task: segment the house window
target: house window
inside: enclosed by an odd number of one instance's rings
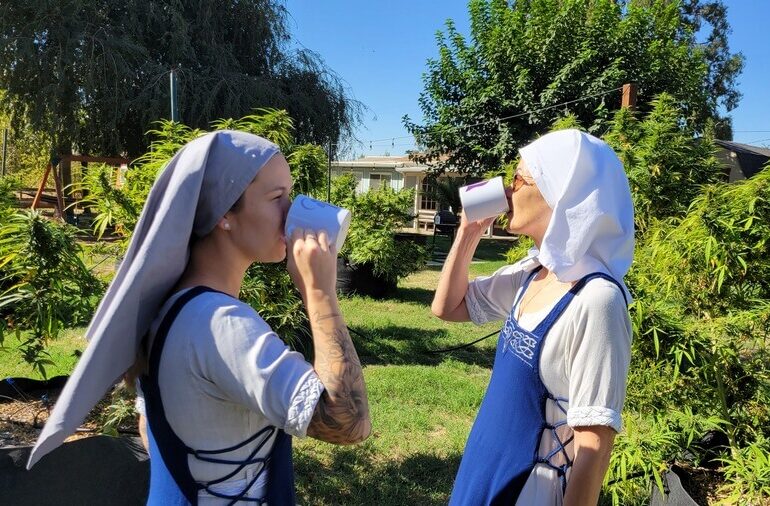
[[[423,178],[421,185],[420,200],[420,209],[425,210],[435,210],[438,208],[437,201],[429,197],[432,192],[432,186],[428,180],[428,178]]]
[[[377,190],[383,187],[391,187],[391,176],[387,174],[380,174],[374,173],[370,174],[369,189],[372,190]]]

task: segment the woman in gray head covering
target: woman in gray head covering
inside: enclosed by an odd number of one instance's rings
[[[90,409],[133,363],[142,341],[148,364],[140,379],[146,403],[151,461],[151,483],[148,504],[214,504],[241,501],[277,504],[293,504],[294,493],[290,435],[343,444],[358,443],[367,437],[371,427],[361,366],[341,314],[335,292],[337,254],[324,231],[295,230],[289,239],[283,233],[292,182],[287,162],[274,144],[254,135],[233,131],[219,131],[201,137],[185,145],[159,176],[149,196],[125,258],[86,332],[90,342],[60,397],[30,457],[28,467],[62,442],[81,422]],[[301,294],[310,319],[316,357],[312,366],[298,353],[290,351],[253,309],[237,299],[247,268],[254,262],[280,262],[288,256],[288,269]]]
[[[530,237],[536,245],[525,258],[490,275],[468,282],[468,268],[479,239],[492,220],[469,222],[463,218],[456,240],[444,266],[432,307],[434,314],[447,321],[505,321],[498,343],[491,380],[467,443],[451,497],[450,505],[515,504],[523,505],[596,504],[616,434],[621,428],[621,414],[630,359],[631,326],[627,308],[630,295],[622,279],[632,263],[634,244],[633,205],[624,168],[612,149],[600,139],[574,129],[550,133],[520,149],[521,160],[507,193],[509,200],[508,231]]]

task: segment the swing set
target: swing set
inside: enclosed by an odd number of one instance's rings
[[[116,168],[115,175],[115,184],[118,188],[122,182],[120,169],[127,168],[130,160],[120,157],[100,157],[80,155],[66,155],[59,157],[53,157],[47,164],[42,178],[29,207],[34,210],[45,207],[54,209],[54,218],[64,219],[66,208],[80,200],[74,196],[65,196],[62,176],[65,168],[68,172],[72,162],[78,162],[84,165],[90,163],[102,163]],[[50,175],[53,179],[54,188],[45,188]],[[32,190],[22,190],[22,194],[32,195]]]

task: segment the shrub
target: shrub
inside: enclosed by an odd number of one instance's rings
[[[105,287],[85,266],[80,256],[81,250],[75,239],[73,228],[47,219],[37,212],[20,211],[12,214],[0,230],[0,319],[0,341],[4,330],[12,329],[20,336],[22,330],[30,330],[30,335],[23,342],[20,348],[23,358],[45,377],[45,365],[50,364],[44,349],[47,341],[56,337],[62,327],[84,324],[89,320]]]
[[[309,335],[309,322],[301,298],[288,273],[285,262],[270,264],[253,264],[248,270],[241,288],[240,299],[257,309],[261,316],[276,334],[280,336],[294,348],[301,348],[302,344]]]
[[[608,495],[614,505],[648,504],[649,484],[651,480],[663,492],[662,477],[671,462],[684,448],[688,448],[699,436],[722,425],[722,421],[715,417],[702,417],[686,407],[681,410],[673,410],[657,414],[647,414],[627,413],[624,417],[625,430],[616,439],[605,481],[604,493]]]
[[[719,504],[738,504],[757,505],[766,504],[770,498],[770,441],[765,438],[761,438],[745,447],[738,449],[729,457],[724,459],[723,471],[725,475],[726,482],[720,490],[726,496]]]
[[[518,239],[514,245],[506,253],[506,259],[507,263],[512,264],[520,260],[525,257],[530,249],[534,246],[534,242],[528,236],[518,236]]]
[[[646,229],[640,238],[634,265],[627,280],[636,300],[631,308],[634,336],[632,371],[629,381],[628,413],[668,413],[685,407],[702,420],[720,420],[719,425],[726,431],[731,448],[723,469],[727,482],[723,488],[730,504],[743,493],[745,504],[759,504],[767,497],[767,461],[759,456],[770,434],[770,353],[767,346],[770,335],[770,251],[767,239],[770,235],[770,169],[765,169],[751,179],[733,184],[719,183],[704,186],[684,215],[648,220]],[[613,497],[624,504],[637,485],[617,484]],[[676,454],[647,451],[649,468],[656,458],[672,460]],[[642,441],[627,440],[620,436],[619,444],[645,446]],[[687,448],[684,442],[678,437],[676,447]]]
[[[16,199],[14,195],[14,191],[17,186],[17,182],[10,177],[0,177],[0,217],[8,215],[16,205]]]
[[[652,110],[641,122],[627,109],[622,109],[615,114],[610,131],[603,137],[617,152],[626,169],[634,202],[636,227],[638,232],[643,233],[649,225],[651,220],[684,216],[692,202],[700,192],[703,185],[717,182],[722,179],[723,171],[714,155],[715,149],[709,130],[701,139],[695,139],[693,129],[688,127],[682,111],[673,97],[664,93],[652,101]]]
[[[407,241],[398,241],[395,233],[413,220],[412,210],[414,199],[414,189],[394,191],[388,187],[383,187],[378,190],[356,195],[355,190],[355,180],[350,174],[340,176],[333,181],[332,202],[351,211],[352,217],[348,237],[340,254],[354,265],[361,264],[369,266],[375,275],[383,279],[386,283],[394,284],[400,279],[420,269],[427,262],[428,254],[426,247]]]

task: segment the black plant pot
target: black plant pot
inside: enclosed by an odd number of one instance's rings
[[[102,435],[67,442],[58,447],[27,472],[25,466],[32,448],[31,446],[0,447],[0,503],[20,505],[103,504],[132,506],[146,503],[149,486],[149,460],[139,438],[114,437]]]
[[[417,245],[426,246],[428,241],[428,235],[422,234],[413,233],[405,232],[399,232],[395,234],[395,240],[398,242],[411,242]]]
[[[383,298],[396,292],[397,285],[395,282],[381,277],[374,274],[372,267],[368,264],[350,264],[346,259],[339,257],[337,261],[337,282],[336,287],[338,292],[342,295],[351,295],[355,294],[369,296],[373,298]]]

